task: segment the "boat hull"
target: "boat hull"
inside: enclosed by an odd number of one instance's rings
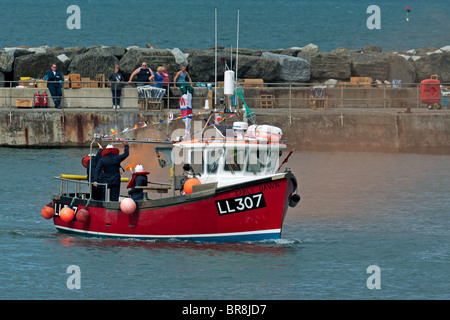
[[[103,202],[91,201],[87,206],[90,216],[88,223],[81,223],[75,219],[66,223],[58,215],[59,211],[66,205],[72,204],[77,211],[82,209],[87,205],[87,200],[62,196],[54,196],[53,203],[56,214],[54,218],[55,227],[62,232],[89,236],[115,238],[127,238],[145,240],[167,240],[171,239],[197,241],[221,242],[236,241],[255,241],[280,238],[284,219],[288,208],[290,199],[297,186],[295,178],[291,173],[287,172],[275,176],[216,189],[212,188],[190,194],[155,200],[137,201],[137,210],[131,214],[122,213],[118,202]]]

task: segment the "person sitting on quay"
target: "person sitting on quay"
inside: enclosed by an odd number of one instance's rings
[[[174,88],[180,87],[179,88],[181,89],[182,87],[186,88],[189,93],[193,94],[194,90],[192,86],[192,80],[189,74],[186,70],[186,65],[181,65],[181,70],[177,72],[176,76],[174,78]],[[189,80],[189,83],[185,81],[187,80],[185,79]]]
[[[144,190],[141,188],[135,188],[138,186],[146,186],[148,185],[148,181],[147,176],[149,172],[144,170],[143,166],[140,164],[136,165],[136,166],[131,180],[128,182],[127,187],[129,189],[128,193],[134,201],[139,200],[143,200],[144,196]]]
[[[48,88],[50,92],[55,105],[55,108],[61,109],[61,101],[62,95],[61,84],[64,79],[62,75],[57,69],[56,63],[51,66],[51,70],[47,73],[47,88]]]

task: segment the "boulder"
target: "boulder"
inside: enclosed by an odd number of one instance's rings
[[[420,82],[425,79],[429,79],[432,75],[437,74],[439,79],[442,83],[450,83],[450,52],[446,52],[448,51],[438,54],[434,54],[426,56],[414,62],[413,61],[416,73],[416,81]]]
[[[184,65],[188,66],[188,58],[189,54],[183,53],[179,48],[175,48],[171,50],[171,51],[175,58],[175,60],[178,66]]]
[[[312,52],[301,52],[297,55],[309,61],[311,68],[311,78],[315,80],[332,79],[349,79],[351,76],[351,68],[352,64],[350,55],[346,52],[320,52],[316,53]]]
[[[289,55],[278,54],[267,52],[263,52],[261,56],[263,58],[276,60],[280,65],[280,69],[279,80],[286,81],[302,82],[306,82],[310,80],[310,63],[306,60],[302,58],[289,56]]]
[[[388,79],[389,75],[389,71],[386,65],[389,63],[388,54],[384,53],[370,53],[355,53],[351,54],[352,64],[352,77],[372,77],[373,80],[377,79],[383,81]]]
[[[302,52],[317,52],[319,51],[318,46],[311,43],[305,46],[306,47],[301,48]]]
[[[388,54],[388,62],[387,66],[388,72],[387,80],[391,82],[395,79],[401,79],[403,85],[408,84],[415,83],[416,79],[416,74],[413,62],[405,59],[401,55]],[[382,78],[378,80],[383,80]]]
[[[33,52],[28,50],[28,48],[18,47],[6,47],[5,49],[4,47],[4,52],[9,53],[15,58],[16,58],[23,55],[29,55],[35,53]]]
[[[363,47],[362,47],[360,51],[364,53],[368,53],[373,52],[378,53],[382,52],[382,47],[374,45],[367,45]]]
[[[418,49],[417,48],[415,54],[421,56],[426,56],[428,52],[433,52],[437,50],[439,48],[428,46],[426,46],[426,47]]]
[[[191,78],[195,81],[206,82],[211,82],[215,79],[214,75],[215,65],[215,51],[210,49],[208,50],[196,49],[198,50],[183,50],[183,52],[189,51],[188,61],[189,65],[188,72],[189,70]],[[224,56],[221,49],[218,53],[218,70],[222,70],[222,75],[221,79],[223,80],[223,72],[225,65],[221,60]],[[227,61],[229,62],[230,58],[228,57]],[[220,79],[218,73],[218,79]]]
[[[75,56],[70,63],[68,70],[69,73],[75,74],[79,74],[83,77],[88,77],[94,79],[97,74],[104,74],[107,78],[114,70],[114,65],[119,64],[119,60],[115,56],[111,54],[102,54],[92,53],[88,52]]]
[[[161,49],[159,47],[150,43],[146,43],[146,48],[155,49]]]
[[[275,82],[279,77],[281,66],[277,60],[264,58],[258,56],[242,55],[239,49],[238,79],[242,79],[246,78],[251,79],[262,79],[266,82]],[[215,54],[214,50],[192,50],[188,58],[190,74],[194,81],[209,82],[214,81]],[[227,49],[218,51],[218,73],[217,77],[219,81],[223,81],[225,66],[225,62],[230,68],[231,64],[231,60],[230,53]],[[233,69],[236,64],[236,55],[233,55]]]
[[[0,72],[8,73],[12,71],[13,67],[14,57],[13,53],[8,52],[0,51]]]
[[[89,49],[86,51],[92,54],[105,55],[113,55],[117,58],[120,59],[125,55],[126,51],[126,49],[122,47],[118,46],[100,46]]]
[[[169,74],[170,79],[173,79],[173,77],[178,70],[174,55],[167,49],[152,49],[132,48],[127,51],[120,61],[119,68],[127,81],[134,70],[141,66],[142,62],[147,62],[148,66],[154,71],[156,71],[157,67],[164,64],[167,66],[167,70]]]
[[[15,59],[14,64],[14,80],[19,80],[20,77],[24,77],[43,78],[48,72],[51,68],[51,64],[56,64],[58,69],[62,74],[66,74],[67,70],[65,66],[55,55],[47,53],[39,53],[33,54],[20,56]]]
[[[38,47],[34,47],[28,48],[28,51],[35,54],[36,53],[46,53],[46,51],[48,47],[49,46],[42,46]]]

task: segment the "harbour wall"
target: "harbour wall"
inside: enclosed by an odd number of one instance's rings
[[[258,123],[275,125],[283,129],[283,139],[288,140],[288,148],[298,150],[313,150],[330,151],[334,150],[353,151],[433,153],[437,154],[450,154],[450,110],[411,109],[411,113],[399,108],[346,108],[330,108],[326,110],[314,110],[307,108],[293,108],[253,109],[257,114],[256,119]],[[135,139],[161,139],[172,138],[173,130],[185,128],[182,120],[167,121],[169,112],[175,113],[179,110],[149,111],[130,108],[117,111],[110,108],[104,110],[88,109],[16,109],[0,108],[2,123],[0,127],[0,146],[45,148],[50,147],[87,147],[93,139],[95,132],[111,135],[110,128],[120,132],[126,128],[132,128],[137,124],[149,123],[147,127],[125,133],[119,137]],[[209,114],[202,109],[194,109],[193,131],[205,124],[203,120]],[[224,122],[231,124],[237,118],[230,118]]]

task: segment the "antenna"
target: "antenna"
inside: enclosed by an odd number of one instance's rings
[[[237,87],[238,75],[238,57],[239,39],[239,10],[238,8],[237,17],[237,43],[236,52],[237,50],[236,57],[236,66],[235,79],[235,83],[236,83],[235,87]]]
[[[216,112],[217,100],[217,8],[215,8],[215,85],[214,104],[214,109]]]

